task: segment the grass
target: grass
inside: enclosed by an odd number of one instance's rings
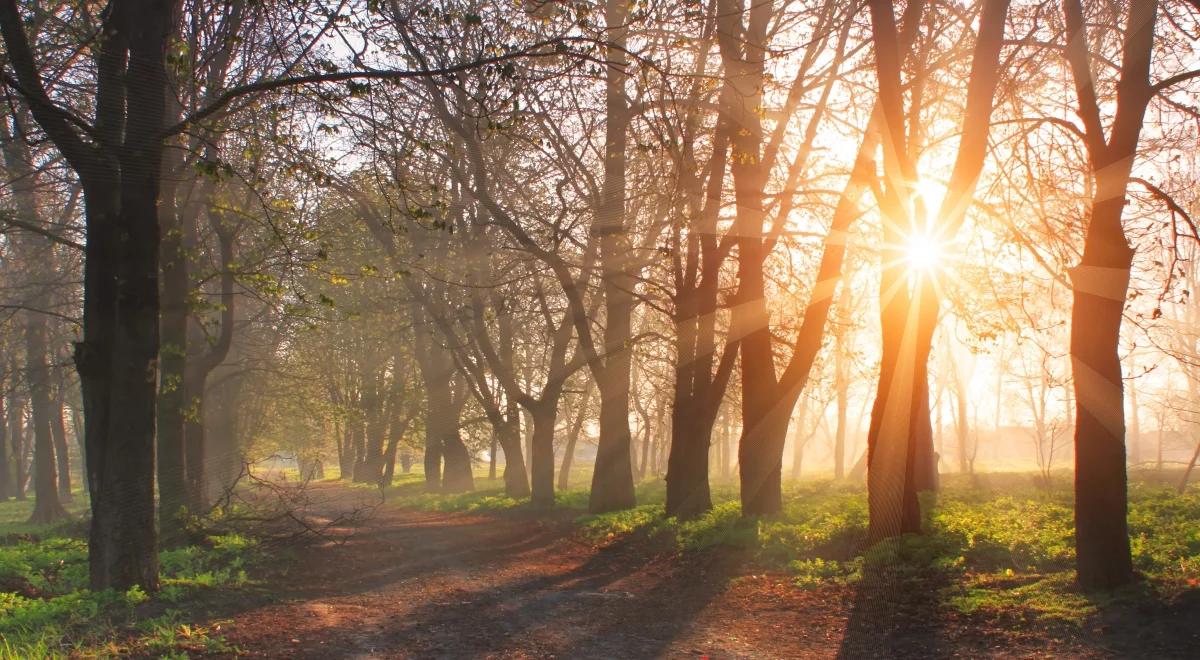
[[[799,588],[815,589],[833,585],[853,585],[866,579],[915,580],[937,590],[942,605],[962,613],[1014,614],[1023,618],[1079,625],[1102,607],[1168,599],[1200,585],[1200,488],[1194,487],[1182,495],[1163,485],[1132,483],[1129,492],[1129,523],[1134,564],[1144,580],[1135,586],[1102,597],[1081,592],[1075,585],[1072,495],[1069,480],[1059,478],[1047,489],[1020,475],[991,475],[984,486],[951,477],[938,497],[927,506],[926,534],[907,536],[867,548],[868,511],[865,491],[858,485],[840,484],[827,480],[785,484],[783,512],[775,517],[742,518],[734,483],[713,485],[714,509],[697,519],[684,521],[664,515],[665,488],[661,479],[637,485],[637,508],[600,515],[586,515],[587,489],[574,489],[556,494],[558,506],[580,511],[577,520],[583,534],[594,543],[605,544],[637,534],[668,541],[679,553],[698,552],[720,547],[741,549],[763,568],[789,572]],[[437,511],[517,511],[530,509],[528,503],[503,496],[502,483],[480,481],[475,492],[452,495],[422,493],[419,478],[394,487],[389,498],[400,506]]]
[[[87,493],[77,487],[72,493],[72,498],[62,503],[71,518],[49,525],[38,525],[27,523],[34,509],[35,498],[31,496],[22,500],[10,499],[0,502],[0,543],[7,539],[18,539],[23,536],[37,536],[58,535],[74,533],[74,527],[78,527],[78,520],[88,509]]]
[[[83,655],[91,657],[118,657],[132,654],[159,657],[185,657],[193,653],[222,653],[232,651],[214,630],[187,622],[185,614],[204,598],[213,598],[249,584],[248,570],[263,557],[256,540],[235,534],[210,535],[197,545],[160,551],[161,589],[153,595],[136,588],[123,592],[89,590],[85,530],[78,518],[47,526],[32,526],[25,523],[32,501],[0,502],[0,658],[47,658]],[[69,509],[77,515],[87,503],[78,496]]]

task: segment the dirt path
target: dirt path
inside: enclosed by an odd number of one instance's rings
[[[727,550],[683,559],[648,551],[645,542],[596,548],[580,537],[567,511],[545,519],[522,515],[478,515],[418,512],[383,506],[343,543],[326,543],[304,550],[288,576],[271,586],[281,600],[247,609],[222,624],[221,634],[249,657],[350,658],[745,658],[913,656],[918,657],[1072,657],[1099,655],[1055,640],[949,624],[916,607],[882,618],[869,593],[841,588],[805,591],[794,588],[785,575],[754,575],[742,558]],[[346,489],[331,489],[331,506],[351,506]]]

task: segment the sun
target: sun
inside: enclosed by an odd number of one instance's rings
[[[905,259],[910,270],[917,271],[934,270],[942,264],[944,249],[942,243],[934,236],[928,233],[918,233],[908,237],[904,249]]]

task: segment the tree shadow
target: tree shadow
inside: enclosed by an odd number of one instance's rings
[[[955,652],[945,633],[943,616],[940,610],[940,592],[946,584],[946,576],[934,573],[914,575],[902,567],[886,566],[864,569],[864,578],[856,585],[844,635],[837,657],[846,660],[865,658],[930,658],[951,657]]]
[[[371,635],[358,637],[355,644],[368,652],[402,650],[407,657],[489,657],[494,654],[529,653],[539,656],[592,657],[653,657],[661,654],[677,637],[686,632],[701,611],[724,589],[743,561],[743,552],[713,552],[689,562],[665,562],[645,552],[645,539],[636,534],[599,550],[583,563],[563,572],[518,578],[478,589],[450,593],[419,606]]]
[[[1086,618],[1079,632],[1081,643],[1099,653],[1121,657],[1200,658],[1200,589],[1193,588],[1179,593],[1164,595],[1148,580],[1140,580],[1113,592],[1084,592],[1084,596],[1097,611]]]

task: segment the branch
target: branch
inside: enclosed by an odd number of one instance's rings
[[[408,70],[356,70],[294,76],[265,80],[229,88],[206,106],[193,112],[179,122],[165,130],[164,138],[182,132],[190,126],[215,114],[235,100],[248,95],[290,87],[333,82],[342,82],[352,80],[397,80],[431,78],[448,75],[521,58],[556,57],[563,55],[563,37],[551,40],[541,41],[520,50],[439,68]],[[555,46],[549,50],[540,50],[548,46]]]
[[[56,243],[81,251],[85,249],[84,245],[65,237],[59,235],[35,224],[20,220],[6,213],[0,213],[0,221],[5,225],[22,229],[42,236]]]
[[[1094,76],[1090,63],[1090,56],[1080,0],[1065,0],[1064,11],[1067,34],[1066,56],[1071,69],[1079,104],[1079,114],[1084,124],[1086,141],[1093,160],[1105,153],[1107,142],[1104,136],[1094,84]]]
[[[31,112],[38,123],[77,172],[87,171],[89,166],[98,160],[95,155],[71,125],[79,123],[77,118],[51,101],[45,89],[35,63],[35,59],[15,0],[0,0],[0,27],[9,60],[16,75],[16,79],[0,71],[4,83],[17,91],[29,104]]]
[[[1177,74],[1152,85],[1151,90],[1152,95],[1157,95],[1168,88],[1195,78],[1200,77],[1200,69],[1196,69]]]

